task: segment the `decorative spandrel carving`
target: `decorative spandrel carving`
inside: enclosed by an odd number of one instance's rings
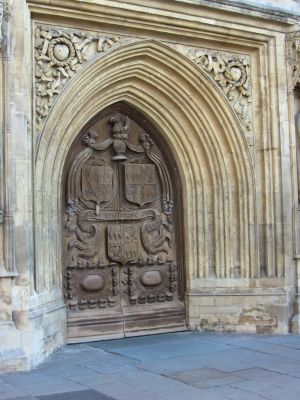
[[[54,27],[43,25],[37,25],[35,29],[35,107],[37,126],[37,131],[40,132],[55,100],[66,84],[76,73],[87,60],[97,53],[102,53],[116,46],[142,39],[112,34],[79,31],[74,29]],[[250,57],[245,55],[198,48],[167,42],[165,44],[174,48],[189,58],[210,76],[225,94],[240,120],[250,144],[252,140],[253,132],[252,121],[251,88]],[[115,131],[113,133],[114,138],[115,159],[122,159],[124,155],[124,145],[126,141],[127,130],[126,115],[123,121],[119,120],[114,126]],[[87,139],[91,142],[95,139],[91,137]]]
[[[252,113],[251,74],[250,65],[250,57],[246,55],[229,53],[220,51],[196,48],[180,45],[172,45],[175,49],[183,54],[204,70],[221,89],[228,99],[232,107],[236,113],[246,134],[250,145],[253,132]]]
[[[139,306],[143,304],[160,303],[178,301],[177,274],[175,235],[173,187],[167,165],[160,150],[148,133],[127,115],[118,111],[107,111],[93,127],[82,135],[70,157],[67,177],[66,194],[65,254],[64,265],[68,265],[64,271],[65,298],[70,312],[89,312],[113,306]]]
[[[118,44],[121,40],[118,35],[92,34],[92,33],[60,28],[55,28],[47,26],[36,26],[35,31],[35,96],[36,102],[35,106],[37,125],[37,131],[41,130],[45,120],[49,113],[54,101],[65,85],[76,73],[87,60],[95,54],[103,52]]]
[[[209,74],[222,90],[225,94],[232,105],[240,120],[246,132],[251,132],[252,127],[251,87],[250,82],[250,64],[249,57],[240,55],[225,54],[225,53],[210,52],[206,50],[190,50],[187,54],[187,56]]]
[[[290,89],[294,89],[298,85],[300,84],[300,31],[296,32],[290,33],[286,35],[286,61],[290,66],[291,70],[290,81],[289,83]]]

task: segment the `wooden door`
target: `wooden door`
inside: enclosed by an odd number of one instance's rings
[[[68,342],[74,342],[184,329],[185,321],[183,298],[183,265],[182,226],[179,176],[164,143],[152,124],[139,113],[124,104],[120,103],[105,109],[77,139],[69,154],[65,170],[63,209],[63,290],[67,311]]]

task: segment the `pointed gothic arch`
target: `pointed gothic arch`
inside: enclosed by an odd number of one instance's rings
[[[47,119],[37,148],[34,185],[35,194],[36,259],[37,292],[54,290],[60,277],[61,241],[59,229],[60,224],[61,190],[64,165],[69,150],[78,133],[99,111],[116,102],[125,102],[145,115],[156,127],[163,137],[175,160],[183,187],[184,239],[187,291],[197,282],[211,278],[229,278],[236,270],[241,278],[257,277],[259,273],[257,251],[257,225],[255,207],[255,190],[253,166],[246,138],[238,120],[228,101],[207,74],[185,57],[167,46],[158,42],[145,40],[130,43],[124,46],[112,49],[91,59],[69,82],[57,99]]]

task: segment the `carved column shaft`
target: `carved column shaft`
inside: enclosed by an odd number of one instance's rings
[[[11,128],[11,63],[12,51],[11,28],[11,2],[7,0],[3,3],[2,38],[2,97],[3,101],[2,132],[2,155],[3,153],[1,169],[2,191],[1,195],[2,199],[3,215],[3,250],[4,266],[5,272],[9,275],[15,275],[15,261],[13,223],[12,200],[11,191],[12,167],[10,146]]]
[[[288,91],[288,101],[290,137],[291,159],[291,167],[293,190],[293,220],[294,250],[294,256],[296,259],[296,278],[295,287],[296,293],[294,303],[294,315],[291,322],[291,329],[293,333],[300,333],[300,250],[300,231],[299,227],[300,221],[299,196],[299,171],[297,158],[300,157],[300,154],[297,154],[298,148],[296,127],[295,124],[295,116],[296,112],[295,107],[295,88],[300,82],[300,35],[298,31],[287,35],[286,46],[287,75]]]
[[[0,99],[0,127],[1,131],[0,140],[0,161],[1,159],[0,166],[0,222],[3,223],[3,161],[2,163],[3,157],[3,103],[4,99],[3,82],[3,71],[2,48],[2,42],[3,38],[2,34],[3,24],[4,4],[4,0],[0,0],[0,86],[1,90]],[[4,268],[3,247],[3,228],[4,227],[0,226],[0,274],[4,273]]]

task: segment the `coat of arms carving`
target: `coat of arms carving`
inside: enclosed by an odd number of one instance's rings
[[[142,206],[146,204],[155,200],[157,194],[155,174],[155,165],[151,164],[125,164],[125,189],[126,199],[131,202]]]
[[[66,198],[68,202],[65,244],[64,294],[68,307],[69,314],[77,318],[76,313],[80,314],[78,322],[86,314],[97,315],[109,324],[113,321],[119,328],[121,319],[116,310],[124,310],[129,307],[129,314],[124,314],[124,321],[131,312],[138,313],[139,307],[149,307],[150,313],[156,318],[155,306],[151,311],[152,303],[163,304],[166,310],[179,302],[179,295],[177,280],[177,258],[175,240],[175,227],[173,185],[163,154],[149,134],[131,117],[112,108],[112,113],[106,112],[83,136],[70,162],[68,172]],[[115,307],[110,317],[108,308]]]
[[[131,225],[126,224],[122,225],[107,225],[107,250],[108,256],[112,261],[120,262],[123,266],[130,261],[134,261],[138,255],[138,241],[137,226],[130,224]]]
[[[113,196],[113,171],[110,166],[86,165],[82,168],[82,175],[81,179],[82,183],[82,197],[88,201],[93,201],[99,204],[103,202],[107,202],[111,200]]]

